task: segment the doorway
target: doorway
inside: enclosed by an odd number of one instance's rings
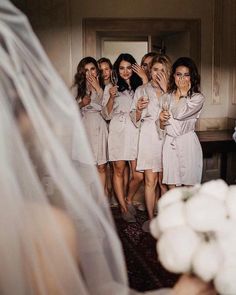
[[[112,63],[113,64],[120,53],[129,53],[133,55],[133,56],[139,65],[140,63],[142,58],[148,51],[148,43],[147,41],[143,41],[137,40],[139,41],[113,40],[103,40],[102,43],[101,55],[110,59]]]
[[[130,51],[128,52],[136,56],[137,54],[137,59],[140,60],[140,56],[149,51],[152,51],[165,53],[170,56],[173,61],[180,56],[188,56],[194,59],[200,70],[201,52],[201,20],[177,19],[116,19],[88,18],[83,20],[83,56],[91,55],[98,59],[103,56],[109,57],[113,60],[115,56],[124,51],[129,45]]]

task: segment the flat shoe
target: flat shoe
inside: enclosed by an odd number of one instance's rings
[[[127,207],[129,212],[133,215],[135,216],[137,213],[136,209],[132,203],[127,203]]]
[[[138,205],[137,208],[139,211],[146,211],[146,206],[145,205],[141,203],[141,204]]]
[[[119,204],[114,196],[112,196],[110,200],[110,206],[113,207],[118,207]]]
[[[127,212],[123,212],[121,215],[123,219],[124,220],[129,223],[133,223],[136,222],[136,218],[128,211]]]

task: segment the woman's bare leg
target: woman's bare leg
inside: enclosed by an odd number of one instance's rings
[[[113,167],[111,162],[110,161],[107,165],[106,170],[106,187],[105,192],[106,190],[109,200],[111,201],[112,198],[114,194],[113,193],[113,183],[112,185],[113,179]]]
[[[146,170],[144,171],[145,181],[145,200],[148,213],[149,219],[152,219],[154,216],[154,211],[156,198],[156,194],[155,191],[158,180],[158,176],[157,172],[153,172],[152,170]]]
[[[105,164],[97,165],[97,169],[100,177],[101,183],[103,187],[105,193],[107,196],[106,187],[106,162]]]
[[[127,198],[127,203],[132,203],[133,198],[135,194],[139,188],[143,180],[143,173],[136,171],[137,161],[135,160],[131,161],[130,161],[132,173],[132,175],[131,179],[129,183],[129,188]]]
[[[130,176],[130,169],[129,162],[126,161],[124,175],[124,191],[126,196],[128,193],[129,186]]]
[[[159,172],[158,175],[159,173],[158,181],[159,179],[158,184],[160,188],[160,197],[168,191],[168,189],[167,185],[162,183],[163,177],[163,172]]]
[[[116,196],[121,207],[121,211],[123,212],[127,212],[128,211],[127,206],[125,201],[124,186],[124,172],[126,163],[122,160],[118,161],[114,161],[113,164],[113,188],[115,192]]]

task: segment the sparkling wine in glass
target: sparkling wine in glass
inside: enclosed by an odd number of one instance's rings
[[[141,94],[143,102],[148,102],[148,105],[150,100],[148,94],[148,93],[145,87],[144,86],[141,90]],[[148,110],[148,106],[147,104],[146,111],[147,112],[145,112],[143,117],[151,117],[151,115]]]
[[[166,96],[162,96],[161,101],[162,99],[161,103],[162,109],[164,112],[169,112],[170,108],[170,101],[171,103],[170,98],[170,96],[164,95]],[[168,125],[170,124],[167,120],[164,124],[164,125]]]
[[[111,75],[111,79],[110,77],[111,81],[112,85],[113,83],[113,86],[117,86],[118,80],[118,76],[116,71],[114,70],[112,70]],[[118,92],[117,90],[116,97],[118,96]]]
[[[118,82],[118,76],[116,71],[114,70],[112,70],[111,75],[111,84],[112,82],[113,86],[116,86]]]

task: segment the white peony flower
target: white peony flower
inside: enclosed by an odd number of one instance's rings
[[[236,293],[236,266],[234,267],[224,267],[220,268],[214,280],[214,284],[217,291],[222,295],[235,295]]]
[[[215,232],[218,243],[222,251],[224,258],[224,265],[231,266],[236,266],[236,221],[234,220],[227,219],[222,225],[219,230]]]
[[[150,223],[150,231],[153,237],[157,239],[159,239],[159,238],[161,234],[161,230],[160,230],[157,217],[153,219],[152,219]]]
[[[171,204],[182,200],[183,198],[183,189],[181,188],[174,188],[168,191],[159,199],[158,204],[158,212],[160,212],[165,209],[165,207],[169,206]]]
[[[208,195],[218,199],[222,201],[224,201],[226,197],[228,190],[228,185],[221,179],[216,179],[218,180],[214,180],[204,183],[201,187],[199,191],[200,194],[203,195]]]
[[[222,180],[215,180],[202,185],[189,188],[184,187],[170,190],[162,197],[158,203],[158,217],[153,220],[151,224],[151,231],[154,237],[159,238],[157,246],[160,261],[167,270],[177,273],[183,273],[188,272],[192,269],[194,273],[206,282],[213,280],[217,291],[222,295],[236,295],[236,191],[236,186],[228,187],[226,183]],[[209,240],[205,240],[206,234]]]
[[[165,210],[161,211],[158,215],[157,220],[159,227],[162,233],[163,232],[167,229],[173,227],[184,225],[186,225],[185,210],[185,203],[181,201],[176,201],[178,202],[173,203],[168,206],[165,207]]]
[[[165,231],[161,236],[157,244],[157,248],[159,256],[159,260],[166,269],[172,272],[178,273],[190,271],[192,263],[192,257],[198,246],[201,241],[201,239],[197,233],[193,231],[190,227],[186,226],[180,226],[178,227],[172,228]]]
[[[230,185],[226,198],[226,203],[227,211],[228,213],[230,218],[236,220],[236,185],[232,185],[231,187]]]
[[[223,255],[217,241],[213,240],[207,241],[202,241],[199,246],[194,255],[193,260],[193,272],[203,280],[203,281],[208,282],[212,280],[216,275],[219,268],[220,267],[223,260]]]
[[[199,231],[205,232],[217,230],[225,220],[227,215],[226,208],[223,202],[216,198],[198,193],[196,195],[186,202],[186,219],[188,223],[194,230]]]

